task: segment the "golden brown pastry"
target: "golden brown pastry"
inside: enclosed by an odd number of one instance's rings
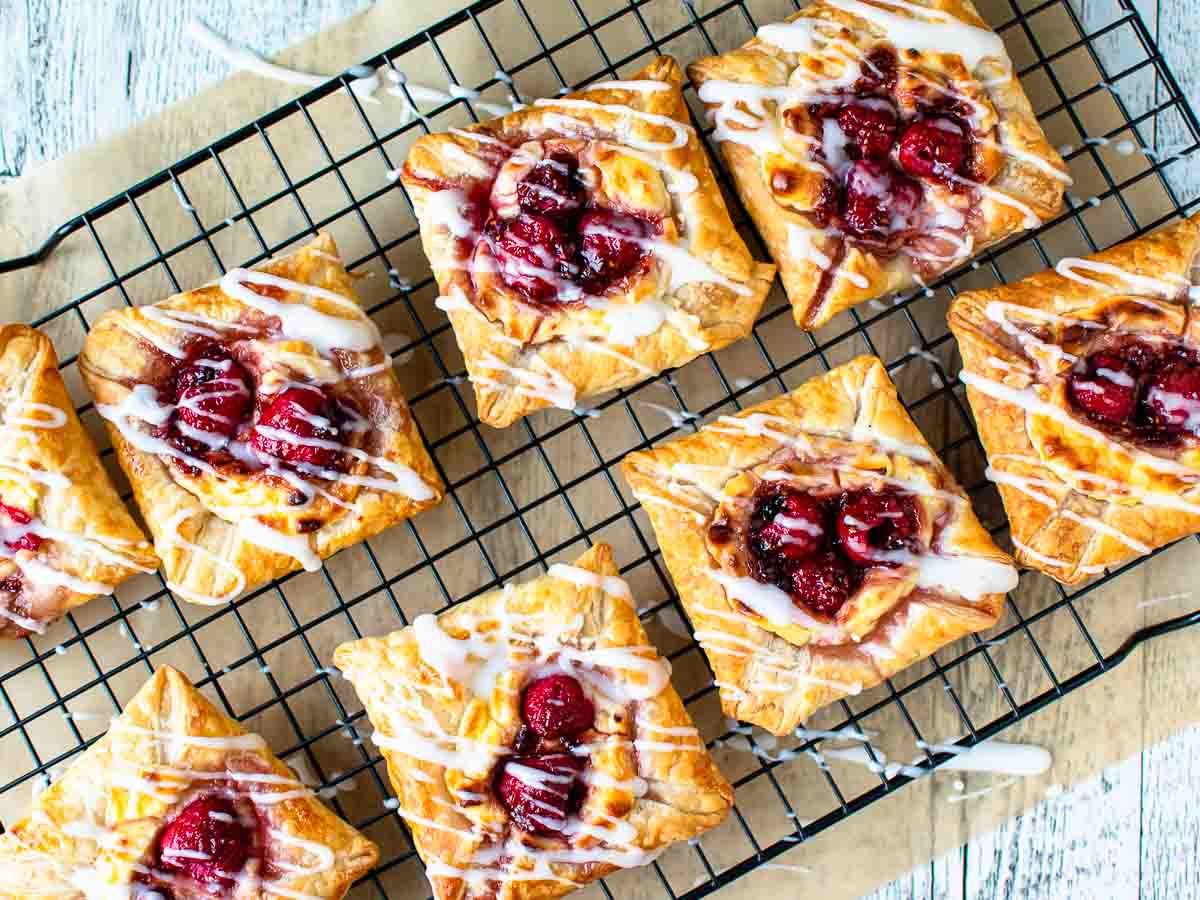
[[[714,765],[669,679],[669,668],[647,639],[607,546],[599,543],[572,565],[553,565],[546,576],[463,603],[438,616],[422,615],[408,629],[340,646],[334,660],[359,692],[387,765],[402,817],[407,821],[437,898],[520,898],[534,900],[557,897],[617,870],[647,864],[671,843],[697,836],[722,822],[732,805],[733,791]]]
[[[782,396],[734,416],[723,416],[691,436],[627,456],[621,469],[650,518],[676,588],[715,673],[725,714],[784,735],[823,705],[873,686],[959,637],[993,626],[1018,573],[978,522],[965,495],[907,415],[881,362],[862,356]]]
[[[1200,238],[1200,217],[1192,217],[1152,235],[1122,244],[1085,259],[1062,259],[1055,268],[1011,285],[962,294],[950,308],[949,321],[963,356],[962,377],[990,463],[988,475],[997,484],[1009,518],[1017,559],[1069,585],[1200,529],[1200,329],[1193,314],[1197,292],[1192,279]]]
[[[138,572],[153,572],[159,563],[109,480],[94,446],[80,422],[59,371],[52,341],[28,325],[0,325],[0,637],[13,638],[41,632],[71,609],[98,595],[111,594],[116,586]]]
[[[170,589],[186,599],[207,605],[232,600],[244,590],[297,569],[319,570],[321,560],[439,502],[443,489],[384,352],[376,326],[359,307],[351,280],[330,237],[321,234],[309,245],[255,269],[232,269],[218,282],[151,305],[111,311],[89,332],[80,364],[161,557]]]
[[[471,128],[420,138],[400,172],[420,221],[422,240],[442,294],[437,304],[449,314],[475,390],[480,420],[501,428],[534,410],[550,406],[573,409],[578,398],[629,385],[748,335],[771,285],[775,267],[755,262],[734,228],[680,93],[682,75],[674,60],[661,56],[628,81],[602,83]]]
[[[376,846],[331,812],[270,750],[260,736],[248,733],[212,706],[178,670],[162,666],[133,698],[105,736],[75,759],[59,779],[36,796],[31,813],[0,836],[0,898],[126,898],[204,900],[217,896],[243,900],[289,897],[337,899],[376,862]]]
[[[714,134],[742,198],[777,263],[799,327],[813,329],[855,304],[926,282],[1017,231],[1037,226],[1058,211],[1069,177],[1062,161],[1043,135],[999,37],[987,27],[970,0],[817,0],[784,22],[759,28],[757,37],[733,52],[693,62],[687,69],[716,127]]]

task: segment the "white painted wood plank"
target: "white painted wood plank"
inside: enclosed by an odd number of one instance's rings
[[[1016,818],[993,833],[973,841],[968,850],[965,900],[992,900],[997,897],[1024,900],[1057,900],[1068,897],[1078,900],[1137,897],[1139,888],[1139,865],[1140,759],[1135,757],[1080,784],[1068,794],[1046,800],[1024,815]]]
[[[37,165],[116,133],[228,75],[228,67],[185,37],[184,28],[193,17],[200,17],[219,32],[269,55],[370,5],[363,0],[278,0],[272,3],[244,3],[233,0],[115,0],[104,3],[60,2],[56,0],[14,0],[4,5],[6,25],[0,33],[0,127],[0,176],[15,177]]]
[[[1184,731],[1171,740],[1143,752],[1143,805],[1141,819],[1141,897],[1147,900],[1176,900],[1200,895],[1200,728],[1194,727]]]

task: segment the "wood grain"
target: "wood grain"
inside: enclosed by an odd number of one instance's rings
[[[779,860],[812,870],[763,869],[724,892],[724,896],[856,896],[902,871],[912,870],[869,895],[877,900],[911,898],[1185,897],[1195,892],[1200,733],[1193,729],[1171,738],[1193,710],[1197,676],[1188,670],[1198,642],[1183,635],[1151,648],[1099,682],[1031,720],[1014,736],[1050,745],[1058,758],[1051,774],[959,805],[948,802],[956,775],[939,774],[901,792]],[[57,164],[58,158],[122,131],[224,77],[224,66],[183,39],[182,28],[193,15],[269,54],[363,7],[361,0],[295,0],[289,3],[240,4],[223,0],[115,0],[104,5],[10,0],[0,46],[6,65],[0,68],[0,177],[29,175],[0,198],[0,249],[7,255],[36,243],[56,222],[280,102],[295,90],[240,79],[241,89],[224,86],[138,128],[131,139]],[[332,72],[394,41],[406,29],[435,20],[455,6],[401,3],[373,9],[370,39],[337,29],[289,55],[296,64]],[[1182,558],[1121,581],[1122,590],[1087,600],[1088,621],[1116,639],[1141,624],[1195,605],[1186,601],[1105,618],[1104,605],[1188,590],[1185,573],[1197,560],[1184,549]],[[1142,2],[1139,8],[1161,35],[1164,51],[1187,91],[1194,92],[1200,75],[1191,5]],[[6,283],[21,315],[57,303],[96,276],[77,267],[49,266]],[[1119,82],[1116,92],[1136,116],[1162,93],[1151,71]],[[1124,28],[1097,42],[1111,73],[1140,52],[1132,33]],[[1089,29],[1121,15],[1114,0],[1080,0],[1076,8]],[[655,34],[680,25],[679,4],[657,3],[645,7],[645,19]],[[1037,636],[1058,651],[1068,653],[1079,641],[1070,621],[1052,623]],[[511,489],[536,496],[552,487],[536,463],[510,478]],[[745,37],[745,23],[728,16],[708,29],[723,47]],[[582,47],[561,61],[566,78],[596,67],[595,51]],[[493,547],[497,563],[507,565],[527,551],[516,531]],[[1180,190],[1195,195],[1196,167],[1176,163],[1169,174]],[[915,713],[929,715],[938,739],[955,733],[955,721],[937,716],[932,700]],[[1141,138],[1153,146],[1169,146],[1183,134],[1169,123]],[[987,689],[986,672],[951,673],[961,691]],[[1032,691],[1045,679],[1035,671],[1005,672],[1012,685]],[[257,669],[230,691],[236,701],[257,696]],[[686,58],[706,49],[694,35],[665,49]],[[1076,190],[1082,197],[1105,190],[1103,181],[1086,171]],[[96,170],[116,152],[123,155],[109,176],[83,179],[76,173]],[[760,21],[787,10],[787,3],[750,3]],[[579,454],[562,445],[548,453],[566,472]],[[364,578],[345,553],[335,564],[340,578]],[[1121,232],[1097,215],[1096,240],[1116,240]],[[293,587],[288,599],[319,612],[322,602]],[[110,654],[128,653],[126,638],[91,642]],[[645,42],[634,36],[604,35],[614,52],[627,40],[631,51]],[[540,22],[555,22],[553,4],[529,3]],[[583,0],[585,12],[599,16],[611,11],[613,3]],[[1089,134],[1103,127],[1111,109],[1084,118]],[[964,781],[968,791],[984,789],[995,779],[975,775]],[[446,572],[452,588],[466,587],[470,572]],[[553,89],[552,75],[543,71],[528,90]],[[1077,782],[1075,789],[1047,800],[1046,787]],[[350,805],[380,801],[361,785]],[[721,764],[746,767],[748,754],[732,752]],[[479,494],[480,508],[504,503],[499,494]],[[149,200],[163,218],[174,197]],[[519,29],[511,34],[515,55],[526,54]],[[258,612],[264,622],[278,617],[278,603]],[[221,217],[235,211],[226,204],[203,213]],[[1068,131],[1059,139],[1077,144],[1086,135]],[[559,519],[543,517],[549,541]],[[333,636],[313,638],[325,655]],[[271,660],[276,671],[287,671],[286,660]],[[988,833],[955,850],[980,829]],[[416,872],[404,867],[412,891]],[[987,829],[1023,810],[996,831]],[[480,78],[493,68],[481,59]],[[424,261],[405,260],[419,273]],[[855,777],[847,764],[838,778]],[[142,285],[148,295],[161,286]]]

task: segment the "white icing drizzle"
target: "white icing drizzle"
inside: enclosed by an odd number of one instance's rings
[[[670,117],[637,110],[627,106],[615,104],[600,104],[584,100],[558,98],[536,100],[534,105],[541,107],[552,106],[605,112],[622,117],[632,117],[669,130],[673,136],[670,142],[652,142],[639,140],[629,136],[625,137],[625,142],[637,149],[657,152],[675,149],[686,145],[693,132],[691,126],[681,123]]]
[[[555,563],[549,567],[547,574],[551,577],[567,581],[580,587],[598,589],[611,596],[619,597],[631,603],[633,602],[632,594],[628,585],[622,578],[615,576],[607,576],[585,569],[574,566],[559,563]]]
[[[247,517],[238,522],[238,536],[243,540],[264,548],[293,558],[300,562],[305,571],[318,571],[321,567],[321,559],[312,549],[309,535],[305,534],[289,535],[265,525],[253,518]]]
[[[511,390],[518,394],[545,400],[557,408],[571,410],[576,406],[576,391],[574,385],[567,378],[547,364],[539,355],[533,355],[529,367],[511,366],[490,353],[486,353],[476,366],[486,371],[498,371],[507,373],[514,383],[503,384],[487,377],[478,375],[473,376],[473,381],[501,390]],[[538,366],[541,371],[535,371],[531,366]]]
[[[1168,280],[1131,272],[1114,265],[1094,260],[1068,257],[1060,260],[1055,266],[1055,270],[1059,275],[1087,286],[1108,292],[1116,292],[1121,290],[1099,280],[1082,275],[1076,270],[1081,270],[1110,276],[1120,281],[1125,289],[1157,297],[1173,298],[1184,292],[1188,287],[1188,282],[1180,276],[1174,276],[1175,280]]]
[[[999,36],[987,29],[973,26],[939,10],[901,0],[877,0],[888,6],[905,10],[912,15],[902,15],[859,0],[824,0],[827,4],[871,23],[884,32],[888,40],[897,47],[935,53],[956,52],[969,69],[973,70],[986,58],[992,58],[1012,69],[1003,42]]]
[[[14,426],[38,429],[57,429],[65,425],[67,417],[64,411],[53,405],[26,401],[15,405],[21,409],[36,414],[23,416],[13,415],[6,416],[4,426]]]
[[[285,337],[306,342],[326,356],[335,348],[363,352],[381,344],[381,336],[373,323],[355,302],[335,292],[252,269],[236,268],[225,273],[220,283],[221,290],[230,297],[279,319],[281,332]],[[352,319],[329,315],[305,304],[287,304],[259,294],[242,282],[273,287],[292,293],[299,293],[333,303],[353,313]]]

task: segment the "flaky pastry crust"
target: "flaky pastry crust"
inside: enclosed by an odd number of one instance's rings
[[[645,864],[672,842],[691,838],[721,823],[733,803],[732,789],[714,765],[641,624],[607,546],[599,543],[570,566],[554,568],[544,577],[477,598],[387,636],[348,643],[337,649],[334,661],[354,684],[374,728],[404,815],[438,900],[473,898],[540,900],[559,896],[621,868]],[[521,724],[520,697],[534,676],[562,667],[590,687],[596,714],[594,728],[580,735],[594,774],[570,837],[537,837],[519,830],[493,792],[493,769],[511,750]]]
[[[783,736],[824,705],[874,685],[962,636],[994,625],[1004,604],[1004,592],[971,593],[983,584],[1015,587],[1016,572],[976,518],[962,490],[934,454],[900,402],[882,364],[875,357],[860,357],[782,396],[706,426],[693,435],[626,457],[621,469],[653,525],[664,558],[699,641],[712,665],[725,713]],[[807,626],[754,614],[746,599],[759,583],[748,577],[740,536],[755,486],[778,481],[814,494],[897,487],[912,494],[920,507],[926,556],[935,555],[946,564],[940,578],[920,576],[921,563],[872,571],[832,620],[806,614]],[[954,568],[973,572],[968,578],[955,575]]]
[[[502,428],[533,411],[550,406],[572,409],[577,398],[632,384],[748,335],[770,287],[776,268],[755,261],[734,228],[700,142],[688,123],[688,112],[681,93],[682,73],[674,60],[662,56],[626,81],[601,84],[466,129],[425,136],[415,143],[400,174],[420,222],[422,238],[474,387],[481,421]],[[557,281],[555,298],[545,303],[533,302],[501,278],[495,240],[483,222],[507,221],[517,213],[518,185],[536,163],[556,155],[576,159],[592,205],[651,223],[658,233],[646,245],[649,261],[597,295],[569,298],[575,288]]]
[[[264,742],[213,707],[178,670],[162,666],[134,697],[106,734],[74,760],[61,777],[37,795],[29,815],[12,825],[0,839],[0,897],[21,900],[31,897],[75,898],[128,895],[135,880],[153,870],[157,838],[175,814],[197,795],[215,791],[252,800],[270,872],[239,879],[232,900],[255,900],[281,896],[309,896],[337,900],[377,861],[377,847],[325,807],[268,748]],[[314,864],[315,846],[328,849],[328,865]]]
[[[232,296],[218,283],[176,295],[150,307],[124,308],[107,313],[89,333],[80,364],[152,535],[170,587],[183,598],[208,605],[234,599],[240,592],[300,568],[319,568],[319,561],[441,501],[442,487],[372,323],[358,306],[352,278],[341,262],[332,238],[324,233],[299,250],[242,273],[240,286],[264,304],[260,309]],[[253,379],[253,407],[246,428],[258,428],[266,399],[296,384],[319,386],[355,412],[335,439],[345,455],[340,469],[264,465],[246,443],[247,429],[237,435],[238,454],[224,454],[202,466],[173,439],[160,439],[174,409],[166,405],[172,379],[195,347],[214,340],[225,345]],[[362,343],[353,350],[338,346],[335,334],[341,326]],[[334,345],[317,348],[317,339]]]
[[[114,488],[90,438],[80,422],[58,368],[58,361],[50,339],[34,329],[21,324],[0,325],[0,532],[0,636],[11,638],[40,632],[70,610],[99,594],[106,594],[138,572],[153,572],[159,562]]]
[[[924,0],[894,5],[884,0],[817,0],[779,24],[760,29],[759,35],[735,51],[694,61],[687,70],[719,127],[714,135],[742,199],[778,266],[799,327],[812,330],[857,304],[925,282],[994,243],[1055,215],[1069,179],[1063,162],[1042,131],[1001,44],[969,0]],[[968,128],[972,146],[964,171],[941,182],[923,179],[926,212],[899,247],[851,238],[816,215],[832,185],[818,108],[862,94],[874,96],[880,92],[861,88],[872,72],[871,54],[883,48],[896,54],[896,84],[886,93],[903,124],[923,111],[951,113]],[[927,47],[914,49],[921,42],[904,29],[928,30]]]
[[[1194,216],[1151,235],[1116,246],[1082,260],[1064,259],[1057,267],[1009,285],[961,294],[950,308],[948,321],[961,349],[967,394],[1007,513],[1018,560],[1067,584],[1075,584],[1112,566],[1200,530],[1200,448],[1193,437],[1174,447],[1146,447],[1104,432],[1073,409],[1066,394],[1067,378],[1087,354],[1131,339],[1198,347],[1200,332],[1188,294],[1200,241],[1200,217]]]

